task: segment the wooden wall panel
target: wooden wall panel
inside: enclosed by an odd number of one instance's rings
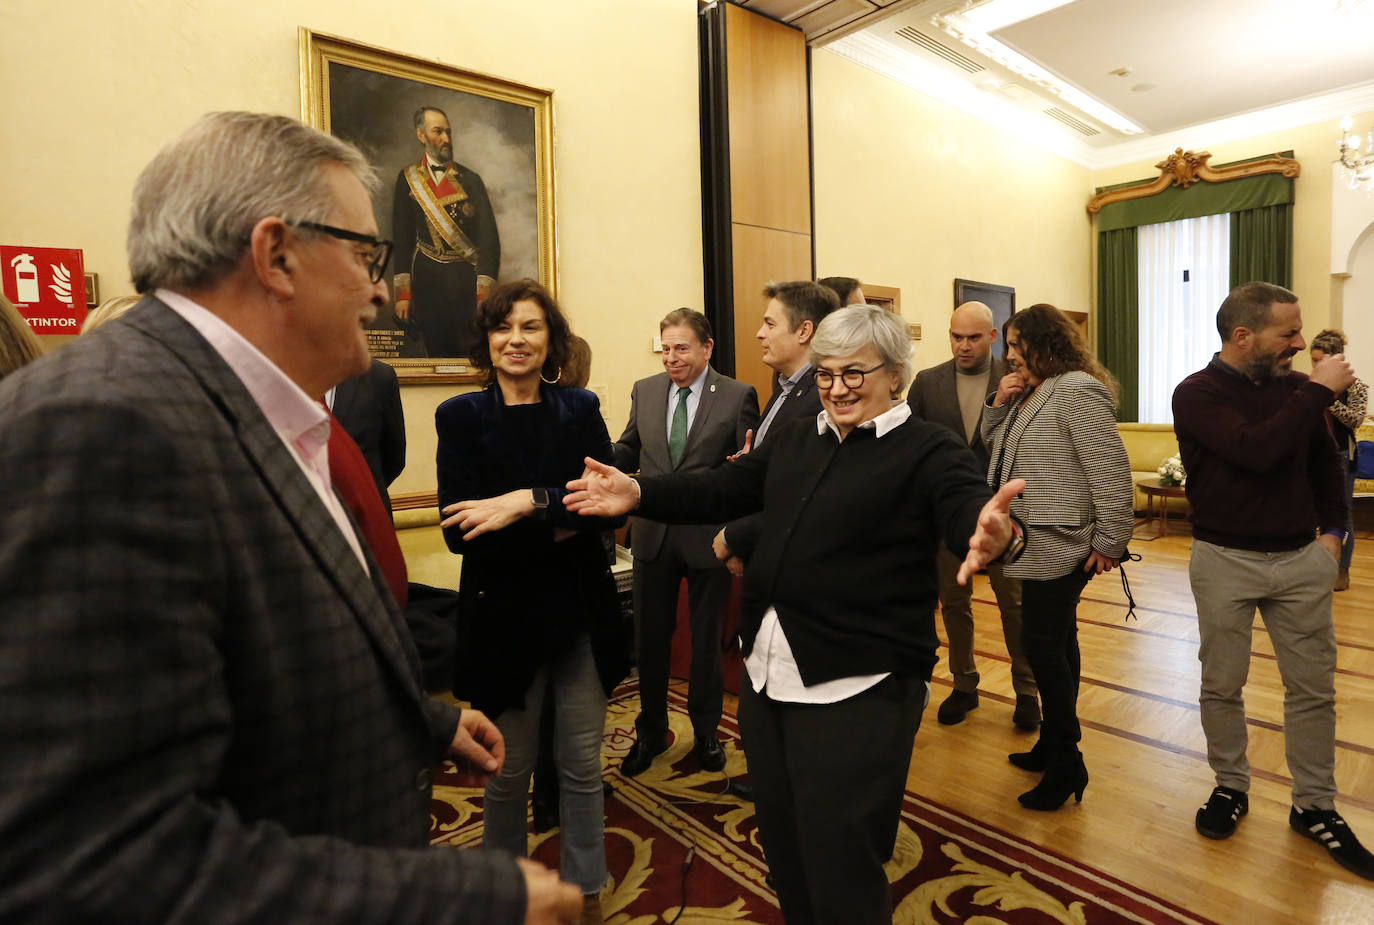
[[[728,74],[728,112],[732,222],[809,234],[811,229],[808,81],[805,38],[801,31],[732,5],[726,5],[726,59]],[[797,278],[809,277],[809,268]]]
[[[767,282],[811,278],[811,239],[809,235],[739,224],[732,227],[733,241],[732,253],[734,302],[733,306],[736,353],[736,378],[758,388],[761,409],[772,389],[771,370],[763,363],[755,335],[761,323],[767,301],[761,292]]]

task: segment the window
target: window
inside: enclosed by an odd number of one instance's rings
[[[1199,218],[1139,226],[1137,242],[1138,251],[1139,421],[1153,423],[1172,423],[1172,391],[1182,379],[1205,366],[1220,346],[1215,321],[1217,310],[1229,291],[1229,261],[1230,215],[1218,214]]]

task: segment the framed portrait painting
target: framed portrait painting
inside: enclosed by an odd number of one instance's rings
[[[402,381],[470,381],[476,377],[468,358],[472,345],[471,319],[479,302],[496,283],[525,277],[534,278],[553,291],[557,282],[553,183],[552,92],[300,28],[302,120],[358,146],[378,170],[382,180],[373,204],[381,236],[395,243],[386,276],[392,299],[367,332],[372,355],[394,365]]]

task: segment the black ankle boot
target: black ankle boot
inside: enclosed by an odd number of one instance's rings
[[[1046,770],[1048,763],[1048,750],[1044,745],[1043,740],[1038,740],[1029,752],[1012,753],[1008,755],[1008,761],[1018,768],[1028,771],[1037,772],[1042,772]]]
[[[1043,778],[1037,786],[1019,796],[1018,800],[1024,808],[1041,811],[1051,811],[1059,809],[1071,794],[1080,802],[1089,779],[1081,753],[1075,749],[1070,752],[1056,752],[1051,755]]]

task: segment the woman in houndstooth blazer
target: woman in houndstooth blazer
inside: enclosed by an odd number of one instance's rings
[[[985,410],[980,428],[990,453],[988,481],[994,489],[1013,478],[1025,478],[1027,486],[1010,508],[1027,526],[1027,547],[1021,559],[1005,567],[1006,575],[1023,579],[1023,646],[1041,695],[1043,716],[1039,740],[1030,752],[1009,755],[1012,763],[1026,770],[1045,771],[1041,783],[1018,798],[1029,809],[1055,810],[1073,793],[1080,802],[1089,778],[1078,745],[1081,735],[1075,708],[1081,668],[1075,614],[1080,593],[1094,575],[1114,569],[1126,551],[1134,522],[1129,461],[1114,421],[1115,382],[1089,352],[1075,325],[1054,307],[1040,303],[1012,316],[1003,328],[1009,371]]]

